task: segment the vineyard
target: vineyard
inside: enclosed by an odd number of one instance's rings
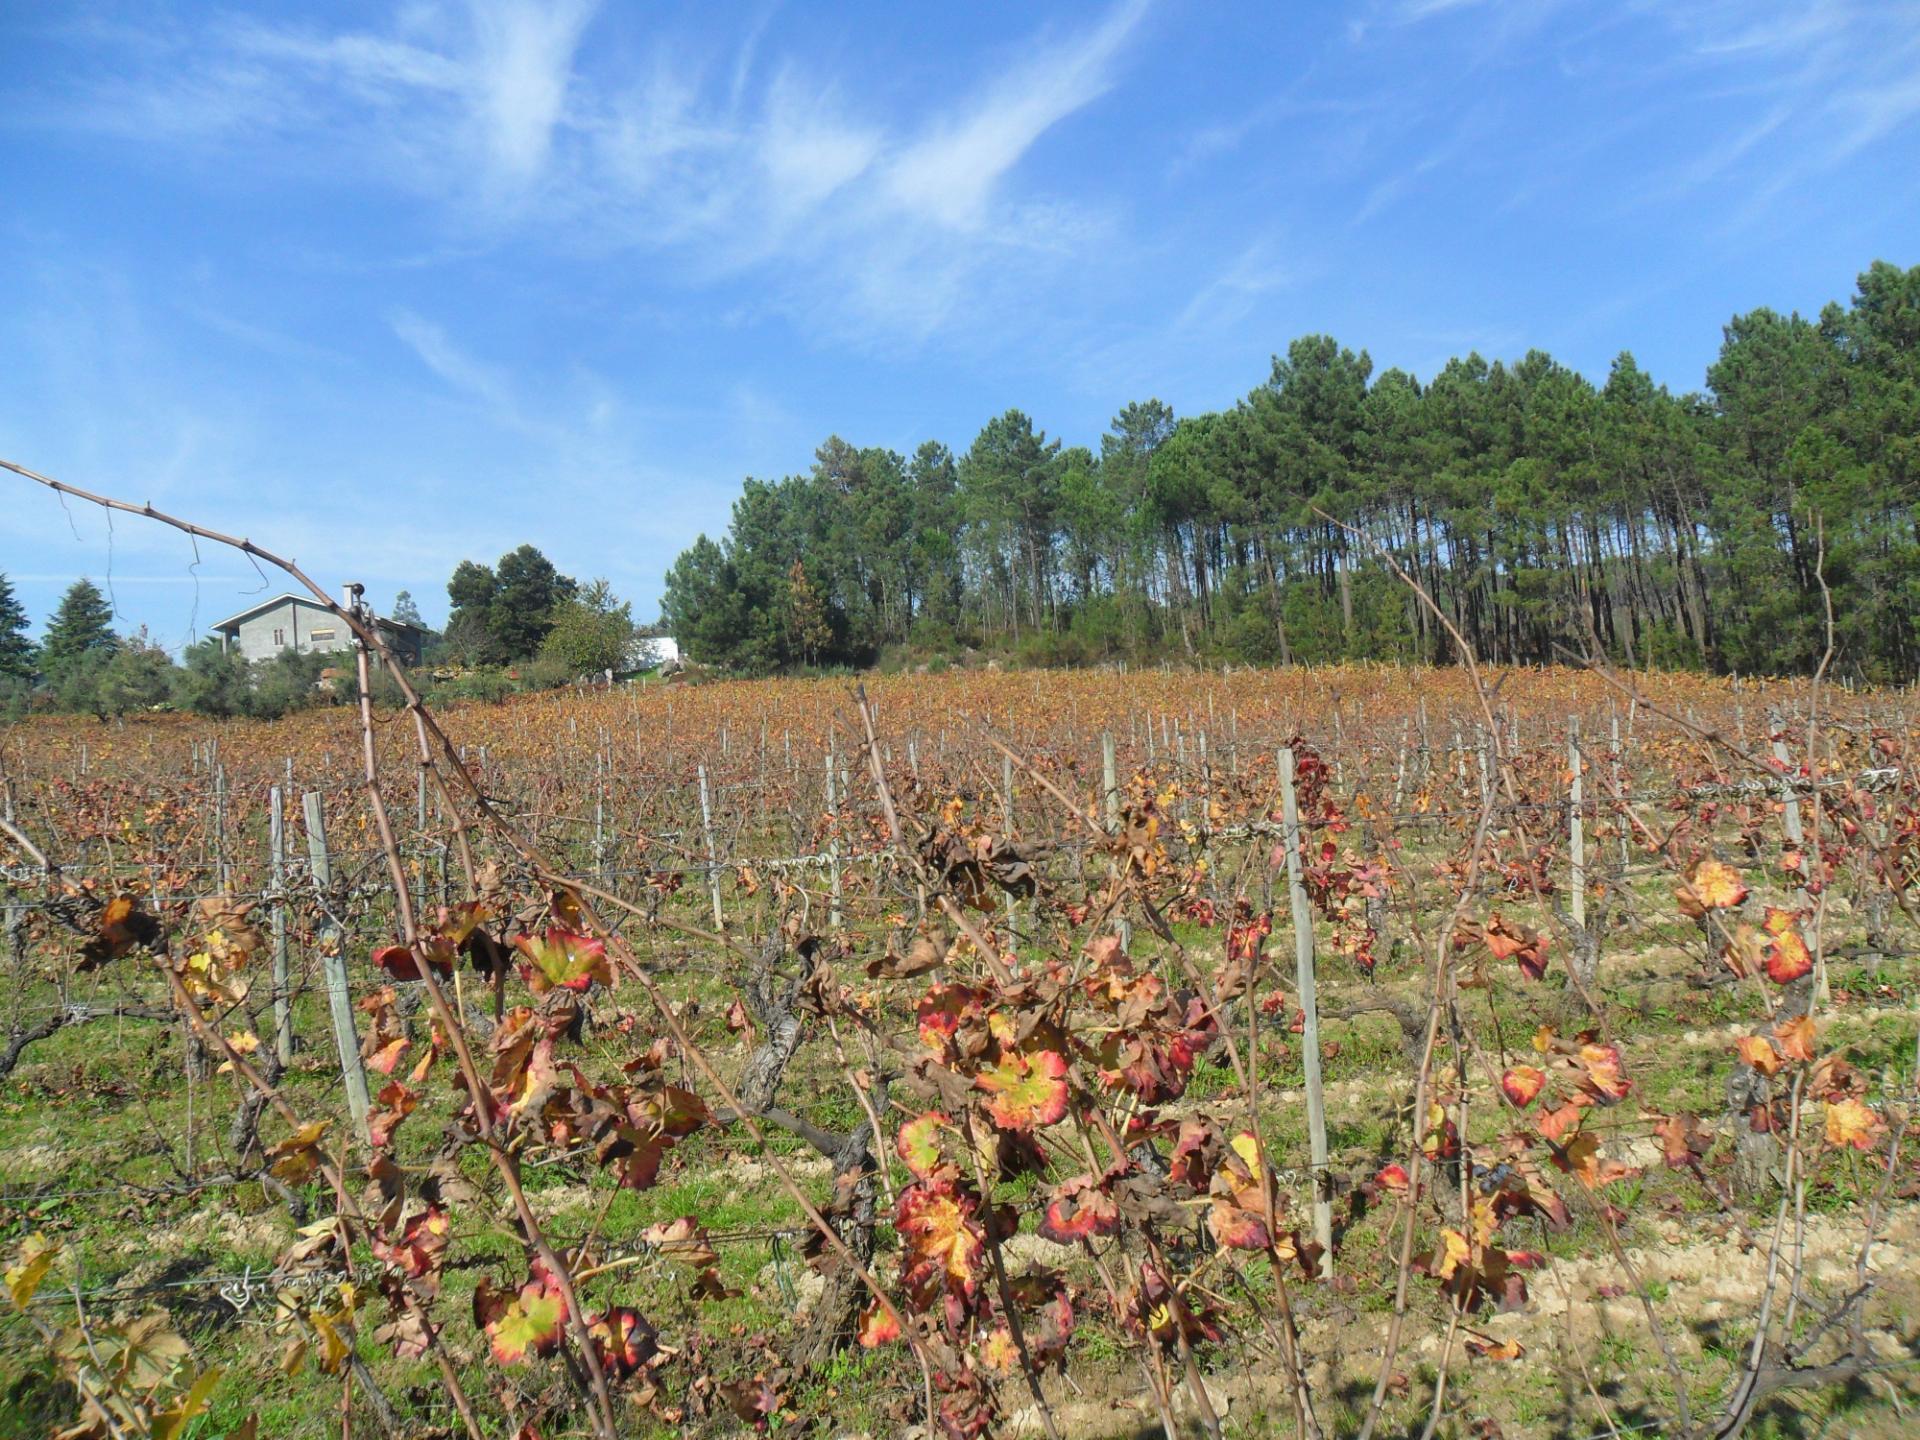
[[[362,703],[274,722],[30,720],[3,735],[6,999],[0,1062],[0,1436],[526,1436],[765,1433],[1096,1436],[1905,1434],[1920,1343],[1915,1112],[1920,794],[1911,693],[1568,669],[1009,672],[621,687],[450,709],[376,703],[362,653]]]

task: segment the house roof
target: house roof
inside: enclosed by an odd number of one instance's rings
[[[213,623],[209,628],[216,632],[237,631],[246,620],[290,602],[325,611],[326,607],[309,595],[284,592],[279,595],[259,602],[222,620]],[[375,623],[385,629],[424,632],[423,628],[406,622],[384,617],[376,617]]]
[[[247,620],[259,614],[276,608],[290,601],[317,607],[317,603],[310,597],[284,592],[279,595],[259,602],[222,620],[213,623],[210,628],[216,631],[222,631],[236,629]]]

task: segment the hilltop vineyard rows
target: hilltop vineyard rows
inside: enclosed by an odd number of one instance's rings
[[[1911,691],[1609,671],[1389,667],[983,673],[621,686],[435,710],[375,697],[361,656],[362,703],[272,721],[32,719],[1,734],[6,987],[0,1077],[0,1436],[831,1435],[1730,1435],[1783,1421],[1895,1435],[1913,1404],[1920,1307],[1914,1143],[1920,793]]]

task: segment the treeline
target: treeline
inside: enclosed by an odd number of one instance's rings
[[[185,710],[221,718],[241,716],[272,719],[300,709],[352,698],[322,682],[325,668],[340,663],[340,655],[288,652],[252,664],[227,651],[216,637],[187,647],[179,660],[142,630],[126,635],[113,629],[113,607],[97,585],[83,577],[66,590],[37,645],[30,637],[29,620],[7,577],[0,573],[0,714],[16,717],[38,708],[109,718],[146,711]]]
[[[701,537],[670,570],[663,620],[691,660],[740,672],[876,661],[891,648],[941,655],[972,647],[1042,664],[1166,658],[1298,663],[1357,658],[1450,662],[1457,647],[1382,558],[1414,575],[1482,658],[1528,664],[1598,652],[1623,663],[1776,673],[1811,670],[1825,649],[1825,582],[1843,671],[1875,680],[1907,679],[1920,670],[1920,271],[1877,262],[1860,277],[1850,305],[1829,304],[1815,320],[1761,308],[1732,320],[1702,392],[1674,395],[1622,353],[1601,386],[1536,350],[1512,365],[1469,354],[1425,382],[1320,335],[1293,341],[1265,381],[1228,410],[1180,418],[1156,399],[1127,405],[1095,451],[1050,439],[1017,409],[990,421],[961,455],[931,440],[910,456],[829,438],[808,474],[746,482],[723,541]]]
[[[216,715],[248,714],[271,718],[315,702],[325,657],[289,654],[253,667],[224,653],[217,639],[188,647],[182,664],[143,630],[128,635],[114,631],[112,605],[96,585],[84,577],[67,588],[38,645],[30,638],[28,618],[7,577],[0,573],[0,714],[18,716],[35,707],[91,714],[106,718],[147,710],[188,709]]]
[[[329,683],[325,671],[351,663],[351,655],[290,651],[250,663],[214,637],[186,647],[179,660],[142,630],[128,635],[115,631],[113,606],[95,583],[82,577],[66,590],[37,643],[31,637],[30,619],[5,574],[0,572],[0,715],[17,716],[37,708],[89,714],[105,719],[142,711],[185,710],[214,717],[278,718],[292,711],[351,699],[352,686]],[[650,642],[604,579],[582,584],[560,573],[535,546],[522,545],[491,567],[463,560],[447,586],[453,607],[446,634],[425,633],[426,674],[416,678],[439,698],[498,699],[518,690],[547,688],[651,663]],[[393,618],[421,626],[420,612],[407,591],[396,595]],[[381,674],[375,681],[383,703],[397,703],[399,694]]]
[[[605,670],[622,671],[644,662],[645,641],[632,619],[630,602],[618,600],[606,579],[595,579],[584,585],[560,572],[537,547],[524,543],[489,566],[465,559],[455,568],[447,587],[451,608],[447,630],[432,647],[439,659],[466,666],[528,665],[551,675],[553,683]]]

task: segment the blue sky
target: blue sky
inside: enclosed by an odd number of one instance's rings
[[[1457,352],[1513,357],[1537,346],[1597,377],[1623,347],[1675,389],[1698,388],[1727,318],[1757,305],[1817,310],[1873,258],[1920,264],[1920,5],[1908,0],[1382,0],[1343,6],[1282,0],[1123,0],[1102,4],[702,4],[423,0],[395,5],[161,5],[0,6],[0,456],[241,533],[296,557],[326,584],[361,579],[381,607],[405,587],[439,620],[452,565],[534,540],[569,574],[607,577],[651,619],[666,566],[699,531],[720,532],[741,477],[798,472],[826,434],[908,450],[931,436],[963,449],[986,418],[1016,404],[1070,443],[1093,443],[1122,403],[1156,394],[1184,414],[1232,403],[1294,336],[1320,330],[1424,377]],[[123,621],[175,646],[261,590],[245,564],[124,518],[115,524],[16,485],[0,508],[0,560],[38,620],[78,573],[110,585]]]

